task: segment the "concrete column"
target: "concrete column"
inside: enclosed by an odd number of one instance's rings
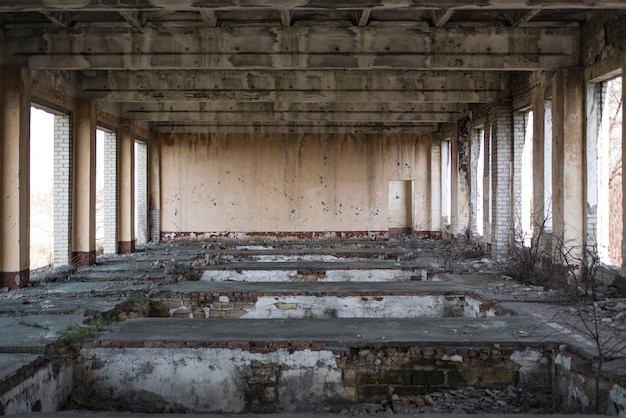
[[[581,258],[585,235],[584,220],[584,186],[585,166],[584,162],[585,140],[585,92],[583,74],[580,68],[560,69],[555,74],[553,80],[553,160],[553,238],[557,241],[561,240],[568,248],[573,249],[572,257]]]
[[[129,121],[123,121],[120,125],[119,133],[118,164],[119,169],[118,173],[119,189],[119,208],[118,223],[119,227],[118,238],[118,253],[122,254],[134,252],[136,241],[135,231],[134,198],[134,135],[134,125]]]
[[[31,87],[30,70],[3,67],[0,71],[0,111],[2,115],[0,127],[0,166],[2,174],[0,178],[0,246],[0,286],[14,289],[27,286],[29,282],[30,206],[30,163],[29,159]]]
[[[533,195],[532,224],[533,236],[536,237],[540,233],[546,234],[547,230],[540,231],[545,222],[546,216],[549,216],[549,208],[544,207],[545,184],[544,173],[545,145],[544,147],[545,129],[545,106],[544,93],[542,89],[539,94],[534,94],[532,107],[534,112],[533,125]]]
[[[72,229],[71,225],[72,209],[72,168],[73,164],[72,159],[72,117],[68,114],[56,114],[54,117],[54,267],[70,265],[71,261],[71,233]]]
[[[72,264],[80,266],[90,265],[95,263],[96,252],[95,231],[96,170],[95,163],[97,121],[96,116],[96,102],[85,100],[76,101],[73,124],[74,125],[73,166],[72,217]]]
[[[513,217],[512,196],[513,178],[512,174],[513,154],[513,111],[511,102],[501,102],[493,106],[492,113],[492,153],[491,157],[492,205],[491,244],[493,258],[500,259],[509,255],[512,236]]]
[[[117,188],[118,184],[117,179],[117,133],[113,132],[104,132],[104,144],[103,148],[104,154],[104,247],[104,254],[117,254],[118,236],[118,197]]]
[[[141,244],[145,244],[148,240],[149,229],[148,220],[148,168],[147,164],[148,156],[147,142],[134,141],[135,159],[135,169],[134,173],[135,177],[135,199],[134,203],[135,221],[135,231],[136,243]]]
[[[160,242],[160,155],[160,141],[157,133],[151,131],[148,143],[148,164],[149,168],[148,172],[149,192],[150,237],[152,242]]]
[[[453,205],[452,210],[454,221],[454,228],[453,235],[457,235],[469,233],[471,208],[470,201],[471,197],[470,192],[470,134],[471,124],[469,120],[465,119],[458,122],[456,128],[454,140],[452,159],[452,187],[456,192],[456,199],[453,198]]]
[[[484,169],[483,178],[478,180],[483,182],[483,241],[490,244],[491,242],[491,224],[492,220],[491,215],[491,206],[492,202],[491,195],[491,136],[491,125],[485,126],[484,140]]]
[[[442,224],[442,191],[441,152],[442,142],[440,134],[433,134],[431,141],[431,158],[430,162],[431,200],[431,222],[430,231],[436,237],[440,237]]]
[[[431,205],[430,178],[431,142],[430,135],[422,135],[419,139],[416,148],[416,171],[414,183],[413,198],[413,211],[414,209],[412,230],[419,236],[426,234],[430,231],[431,221]]]

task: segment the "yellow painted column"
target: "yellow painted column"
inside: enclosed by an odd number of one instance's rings
[[[74,131],[73,154],[72,223],[72,265],[84,266],[94,264],[96,256],[95,237],[95,223],[96,173],[95,161],[97,120],[96,115],[96,102],[85,100],[77,100],[73,117]]]
[[[157,133],[151,130],[148,144],[148,159],[149,171],[148,175],[149,189],[149,205],[150,227],[151,242],[160,242],[160,192],[161,188],[160,173],[160,141]]]
[[[562,241],[568,249],[572,249],[572,256],[581,258],[585,234],[584,215],[584,204],[585,200],[584,187],[585,163],[584,159],[585,151],[585,91],[582,70],[577,68],[558,70],[553,79],[553,154],[552,158],[553,176],[553,241]]]
[[[459,232],[458,221],[459,223],[459,168],[458,145],[458,121],[454,125],[454,129],[452,137],[450,141],[450,148],[449,150],[450,154],[451,168],[450,172],[451,174],[450,185],[451,189],[450,194],[451,208],[450,219],[450,228],[448,232],[455,238]]]
[[[135,171],[134,166],[134,127],[131,122],[126,120],[121,122],[119,131],[118,164],[119,170],[118,175],[119,187],[118,224],[119,228],[118,239],[118,253],[122,254],[134,252],[136,240],[135,231],[134,198],[134,175]]]
[[[3,68],[0,71],[0,110],[2,117],[0,128],[0,278],[0,286],[14,289],[27,286],[29,282],[30,206],[30,168],[29,153],[30,131],[30,95],[31,81],[29,69]]]
[[[431,195],[431,213],[430,217],[431,223],[430,228],[431,238],[441,238],[442,204],[442,195],[441,156],[441,146],[442,142],[440,134],[432,134],[431,140],[430,167],[430,181],[431,185],[430,189]]]
[[[416,171],[414,183],[413,200],[414,211],[412,228],[414,234],[418,237],[428,237],[431,231],[431,200],[430,181],[431,173],[430,169],[431,155],[431,136],[427,134],[419,137],[416,147]]]

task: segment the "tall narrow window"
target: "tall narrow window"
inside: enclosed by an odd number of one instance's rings
[[[622,215],[623,211],[622,200],[622,76],[602,82],[602,99],[600,126],[597,144],[598,150],[597,178],[598,204],[598,252],[602,262],[613,265],[622,265],[622,253],[621,249],[623,230]]]
[[[529,246],[533,235],[532,220],[533,198],[533,126],[534,112],[530,110],[524,113],[524,141],[522,150],[521,205],[521,226],[523,233],[524,245]]]
[[[54,208],[55,174],[54,147],[55,115],[35,107],[31,107],[30,140],[30,268],[34,269],[50,265],[54,262]]]
[[[478,146],[478,154],[476,168],[476,218],[477,232],[480,236],[484,236],[484,170],[485,164],[484,160],[485,152],[484,148],[485,138],[485,130],[481,128],[478,132],[476,145]]]

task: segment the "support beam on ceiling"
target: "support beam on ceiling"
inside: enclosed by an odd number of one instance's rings
[[[140,12],[136,10],[120,10],[119,12],[122,17],[134,28],[139,28],[145,25],[145,18],[143,18]]]
[[[183,122],[179,123],[157,122],[151,124],[149,128],[162,133],[204,133],[209,132],[232,133],[315,133],[323,129],[325,133],[334,133],[338,134],[351,133],[369,133],[373,134],[390,133],[404,133],[417,134],[438,132],[439,124],[397,122],[382,124],[377,122],[373,123],[311,122],[306,123],[298,122],[260,122],[248,123],[243,121],[239,123],[229,122],[195,123]]]
[[[47,12],[43,13],[49,20],[57,26],[61,28],[67,28],[69,25],[69,17],[67,13],[65,12]]]
[[[370,20],[373,8],[367,8],[362,10],[359,14],[358,21],[358,25],[359,27],[363,27],[367,26]]]
[[[444,113],[455,114],[464,111],[466,107],[453,103],[396,102],[367,102],[363,103],[337,102],[314,102],[310,103],[302,102],[289,103],[283,102],[142,102],[140,103],[128,103],[122,106],[122,113],[163,112],[237,112],[245,113],[266,112],[295,112],[299,113],[314,112],[338,112],[342,113],[353,112],[374,113],[378,112],[393,113]]]
[[[453,15],[454,15],[455,9],[448,9],[440,12],[439,10],[432,11],[433,26],[440,28],[444,27]]]
[[[422,102],[406,103],[374,103],[370,102],[360,103],[347,103],[327,102],[323,103],[245,102],[151,102],[147,103],[129,103],[123,106],[121,117],[135,120],[152,121],[191,121],[218,122],[253,121],[274,122],[285,121],[300,122],[323,121],[346,122],[425,122],[434,123],[451,122],[460,114],[463,107],[453,103],[426,103]]]
[[[203,2],[183,1],[177,2],[171,1],[139,0],[90,1],[46,0],[3,0],[0,4],[0,12],[50,11],[69,10],[96,11],[114,11],[122,9],[133,9],[145,11],[157,11],[165,9],[179,11],[196,11],[205,7]],[[445,0],[446,8],[453,8],[463,10],[509,9],[513,7],[520,9],[535,9],[539,2],[543,8],[552,9],[584,9],[589,8],[626,9],[626,3],[622,0],[579,0],[575,2],[568,0],[532,1],[488,0]],[[235,10],[243,7],[265,9],[277,7],[277,3],[281,6],[296,10],[319,10],[319,1],[288,0],[277,2],[273,0],[232,0],[227,2],[211,2],[214,10]],[[409,10],[413,9],[436,10],[441,9],[441,2],[426,1],[370,0],[362,0],[358,2],[358,8],[368,8],[386,10]],[[330,10],[355,10],[355,0],[336,0],[331,2],[323,2]]]
[[[517,27],[532,20],[542,9],[538,8],[536,9],[527,10],[519,11],[515,11],[508,13],[507,19],[511,27]]]
[[[417,28],[413,25],[394,24],[381,26],[353,27],[330,27],[323,25],[301,27],[249,26],[222,28],[170,28],[166,31],[153,28],[144,28],[140,31],[119,29],[113,38],[108,28],[89,27],[70,33],[54,29],[5,30],[4,43],[4,65],[26,65],[34,69],[61,69],[70,70],[96,68],[101,69],[176,69],[189,68],[206,69],[267,68],[306,69],[338,68],[353,69],[380,69],[385,68],[447,70],[472,69],[522,71],[551,69],[578,64],[580,30],[578,26],[557,28],[523,27],[515,28],[491,27]]]
[[[280,10],[281,25],[284,27],[288,27],[291,26],[292,22],[292,18],[293,12],[290,10]]]
[[[202,9],[201,11],[200,9],[200,15],[204,23],[207,27],[216,27],[218,23],[216,12],[213,10]]]
[[[308,103],[315,102],[391,102],[391,101],[412,103],[416,102],[439,103],[482,103],[491,102],[504,96],[503,91],[491,91],[453,90],[439,91],[435,90],[425,91],[414,90],[408,91],[360,91],[346,90],[324,91],[273,91],[269,90],[261,91],[239,91],[205,90],[183,91],[174,90],[170,91],[156,90],[147,91],[126,90],[106,92],[84,91],[81,96],[94,98],[104,102],[185,101],[213,101],[227,104],[227,102],[260,102],[275,101]]]
[[[314,93],[340,90],[349,91],[366,90],[371,92],[382,91],[395,91],[399,92],[424,91],[442,92],[449,91],[492,91],[505,90],[508,85],[508,78],[498,72],[476,71],[430,71],[386,70],[339,70],[312,70],[308,71],[290,70],[192,70],[180,71],[174,70],[152,71],[88,71],[80,74],[80,89],[85,92],[102,93],[117,91],[161,91],[165,93],[173,91],[185,92],[204,91],[220,91],[225,92],[237,90],[250,93],[262,93],[268,91],[300,91]]]
[[[456,114],[450,113],[401,113],[367,112],[288,112],[236,112],[220,111],[216,112],[196,111],[184,111],[180,112],[172,111],[151,111],[145,112],[137,111],[135,112],[124,112],[123,117],[134,120],[149,121],[171,121],[232,122],[244,120],[250,122],[379,122],[383,123],[394,122],[420,122],[437,123],[454,122]]]

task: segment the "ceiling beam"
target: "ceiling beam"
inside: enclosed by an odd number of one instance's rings
[[[448,9],[443,11],[435,10],[432,11],[433,26],[440,28],[444,27],[448,22],[454,14],[455,10],[453,9]]]
[[[371,102],[359,103],[339,103],[335,102],[311,103],[259,102],[255,103],[237,102],[169,102],[163,103],[152,102],[148,103],[129,103],[122,106],[121,117],[129,119],[145,121],[159,121],[228,122],[243,121],[270,122],[288,121],[297,122],[326,121],[341,122],[426,122],[433,123],[452,122],[465,107],[456,104],[444,103],[375,103]]]
[[[284,10],[280,10],[281,25],[284,27],[290,27],[292,24],[292,18],[293,12],[290,10],[286,10],[282,9]]]
[[[237,70],[135,71],[88,71],[80,73],[80,89],[86,92],[135,91],[200,91],[204,90],[225,91],[237,90],[251,93],[267,91],[291,91],[295,90],[314,93],[322,91],[347,90],[390,91],[439,91],[452,90],[491,91],[507,89],[508,78],[499,72],[477,71],[417,71],[395,70],[342,70],[313,70],[309,71],[289,70]]]
[[[139,103],[127,103],[122,106],[122,113],[159,112],[239,112],[244,113],[267,112],[296,112],[300,113],[313,112],[353,112],[374,113],[378,112],[401,113],[445,113],[454,114],[464,111],[466,107],[453,103],[397,102],[380,102],[376,103],[370,102],[361,103],[339,102],[291,103],[281,102],[143,102]]]
[[[356,111],[348,112],[262,112],[236,112],[221,111],[217,112],[195,111],[130,111],[122,114],[123,118],[145,121],[169,121],[232,122],[244,120],[250,122],[375,122],[420,122],[437,123],[454,122],[456,114],[452,113],[409,113],[399,112],[395,113],[383,112],[360,112]]]
[[[52,12],[47,12],[43,13],[49,20],[57,26],[61,28],[67,28],[69,25],[69,17],[68,13],[64,12],[54,12],[50,11]]]
[[[83,91],[79,93],[79,97],[94,99],[106,102],[134,102],[187,101],[220,102],[226,106],[226,102],[261,102],[274,101],[310,103],[315,102],[405,102],[412,103],[416,102],[439,103],[480,103],[491,102],[505,97],[504,91],[442,90],[382,91],[363,91],[345,90],[323,91],[286,91],[266,90],[262,91],[184,90],[143,90],[131,90],[102,92],[94,91]]]
[[[260,134],[261,133],[312,133],[319,132],[322,128],[325,133],[335,134],[354,133],[369,133],[373,134],[390,133],[406,133],[410,134],[433,133],[439,131],[439,124],[433,123],[393,122],[386,123],[372,122],[374,123],[361,122],[357,123],[341,122],[244,122],[239,123],[231,122],[192,123],[188,122],[154,122],[150,124],[150,128],[156,131],[167,134],[199,133],[204,134],[208,132],[233,133],[243,133],[247,132]]]
[[[133,28],[139,28],[144,26],[146,21],[145,17],[137,10],[120,10],[119,13]]]
[[[508,28],[497,26],[431,28],[412,25],[393,24],[381,26],[353,27],[331,27],[320,25],[301,27],[250,26],[221,28],[170,28],[166,29],[144,28],[139,32],[134,29],[117,29],[113,37],[109,28],[89,27],[70,32],[50,29],[5,30],[3,65],[26,65],[34,69],[178,69],[187,68],[214,69],[259,68],[313,69],[334,68],[358,69],[396,68],[401,69],[455,70],[472,69],[523,71],[558,68],[578,64],[580,27],[545,28],[537,27]]]
[[[533,9],[538,7],[550,9],[585,9],[589,8],[626,9],[626,3],[622,0],[545,0],[522,1],[500,0],[446,0],[446,2],[427,0],[400,1],[396,0],[360,0],[357,8],[367,8],[387,10],[409,10],[413,9],[440,10],[443,2],[446,8],[453,8],[465,10],[478,9],[482,10],[495,9]],[[178,11],[195,11],[208,8],[203,2],[158,0],[73,1],[67,0],[3,0],[0,4],[0,12],[48,11],[71,10],[94,11],[114,11],[122,9],[132,9],[146,11],[173,10]],[[278,2],[274,0],[231,0],[222,2],[211,2],[211,9],[218,10],[234,10],[244,8],[270,9],[279,7],[300,10],[320,10],[319,2],[308,0],[282,0]],[[331,2],[323,2],[328,10],[355,10],[355,0],[336,0]]]
[[[532,20],[537,14],[541,12],[542,9],[539,8],[535,9],[519,11],[512,11],[507,14],[507,19],[512,27],[517,27]]]
[[[204,9],[200,11],[200,15],[202,19],[202,20],[207,27],[216,27],[218,23],[216,12],[212,10],[208,10]]]
[[[358,20],[357,24],[359,27],[363,27],[367,26],[370,20],[373,9],[371,8],[365,8],[360,12],[358,16]]]

